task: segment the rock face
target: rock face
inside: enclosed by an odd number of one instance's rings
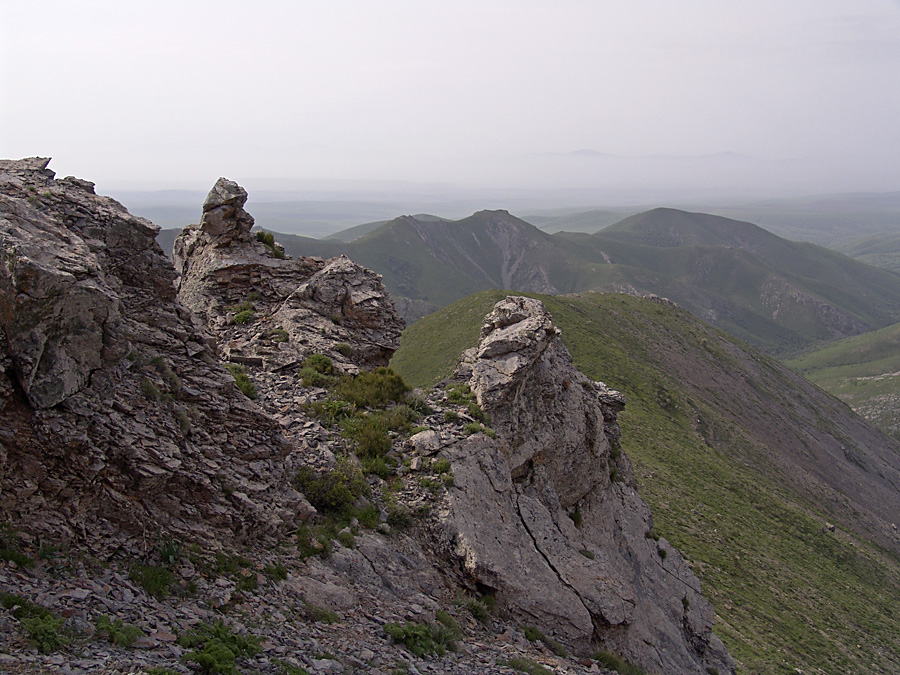
[[[493,589],[506,608],[560,641],[583,648],[599,643],[654,672],[703,674],[708,667],[731,673],[734,667],[723,645],[711,632],[714,615],[711,605],[702,597],[699,582],[678,553],[663,539],[653,538],[651,511],[636,492],[631,465],[619,448],[616,413],[624,407],[624,397],[578,372],[541,302],[523,297],[510,297],[498,303],[485,320],[479,345],[464,355],[457,374],[469,384],[499,437],[496,441],[480,433],[456,443],[447,451],[453,462],[456,484],[443,517],[447,544],[458,557],[464,570],[478,587]]]
[[[205,320],[218,337],[226,359],[259,364],[275,370],[297,364],[309,353],[325,353],[347,372],[386,365],[396,348],[404,325],[381,281],[381,277],[342,256],[327,261],[312,257],[288,258],[276,242],[260,240],[250,233],[254,220],[243,208],[248,195],[238,184],[221,177],[206,198],[200,224],[186,227],[174,242],[173,259],[178,275],[178,298]]]
[[[208,336],[175,297],[174,272],[155,241],[156,225],[128,213],[117,201],[94,194],[93,183],[72,178],[56,180],[45,159],[0,162],[0,367],[0,511],[21,528],[50,535],[55,542],[80,540],[98,552],[155,543],[161,536],[232,544],[296,527],[310,508],[284,477],[290,449],[276,424],[235,388],[234,378],[214,361]]]

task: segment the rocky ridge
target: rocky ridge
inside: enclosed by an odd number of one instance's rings
[[[220,179],[207,200],[200,226],[187,227],[176,250],[179,304],[173,275],[152,240],[155,228],[75,179],[54,181],[45,160],[3,163],[3,247],[14,273],[54,247],[24,248],[20,232],[51,232],[48,242],[90,240],[93,275],[82,276],[118,309],[126,345],[107,319],[109,348],[80,390],[39,409],[15,347],[25,321],[5,323],[3,413],[14,432],[2,437],[2,515],[20,529],[1,543],[37,561],[30,567],[14,556],[0,566],[4,595],[2,667],[17,672],[145,672],[154,666],[189,672],[178,636],[222,618],[234,632],[261,636],[261,652],[237,660],[242,672],[276,673],[302,667],[310,672],[511,673],[524,657],[556,673],[608,672],[593,658],[565,655],[560,642],[584,656],[601,647],[619,652],[649,669],[675,673],[731,672],[730,659],[710,631],[712,614],[693,576],[669,544],[653,540],[649,510],[635,493],[628,460],[618,451],[616,417],[622,397],[575,371],[546,310],[522,298],[507,299],[487,319],[482,340],[460,366],[459,380],[405,401],[420,410],[417,434],[393,433],[386,474],[370,474],[355,509],[375,509],[372,524],[353,518],[336,534],[290,484],[300,466],[327,477],[345,460],[356,465],[352,444],[336,423],[309,415],[310,404],[339,402],[329,386],[308,386],[296,372],[312,354],[327,355],[338,374],[376,367],[390,356],[400,325],[377,276],[345,260],[283,259],[275,242],[255,241],[240,186]],[[442,611],[459,625],[458,648],[445,656],[419,655],[385,635],[386,624],[437,625]],[[19,601],[37,602],[59,615],[73,643],[47,656],[30,646],[14,612]],[[101,641],[95,621],[104,614],[141,628],[137,651]],[[141,583],[135,562],[172,571],[168,593],[153,597]],[[79,354],[65,339],[68,324],[44,320],[45,353]],[[242,365],[255,384],[258,399],[248,401],[216,360]],[[150,494],[140,489],[151,464],[142,453],[177,442],[180,466],[160,451]],[[3,300],[29,307],[35,293],[25,293],[22,273],[5,280]],[[65,471],[85,463],[80,452],[105,465],[89,482]],[[41,476],[37,436],[58,454],[47,479]],[[121,486],[132,511],[117,513],[104,480]],[[46,391],[68,391],[54,382],[48,369]],[[522,626],[539,627],[548,637],[537,639]],[[84,222],[66,220],[68,210],[82,215]],[[66,549],[67,557],[54,556],[52,546]],[[182,406],[192,424],[182,427]],[[64,371],[77,373],[83,358]]]

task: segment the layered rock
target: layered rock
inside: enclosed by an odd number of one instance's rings
[[[309,353],[325,353],[347,372],[386,365],[397,346],[404,325],[381,281],[381,277],[342,256],[327,261],[310,257],[288,258],[276,242],[262,240],[252,233],[253,218],[243,209],[248,193],[235,183],[221,177],[204,202],[201,224],[185,227],[174,243],[173,258],[178,275],[178,298],[203,318],[217,335],[225,358],[277,370],[297,364]]]
[[[56,180],[45,159],[0,162],[0,367],[0,512],[23,530],[37,532],[57,543],[79,539],[97,552],[156,544],[164,536],[228,546],[257,538],[273,537],[298,525],[310,508],[284,477],[291,449],[276,424],[236,389],[233,377],[215,362],[208,335],[175,296],[174,272],[155,240],[158,227],[130,214],[116,201],[95,195],[92,183],[72,178]]]
[[[474,585],[493,590],[507,609],[561,641],[584,649],[600,644],[655,672],[680,673],[732,672],[733,665],[723,645],[711,632],[714,610],[701,594],[700,583],[671,544],[653,537],[651,511],[636,492],[631,465],[619,448],[616,414],[624,406],[624,397],[578,372],[541,302],[523,297],[510,297],[498,303],[485,320],[479,345],[464,355],[457,373],[472,389],[498,435],[498,441],[478,433],[446,449],[454,464],[455,484],[443,517],[446,541]]]

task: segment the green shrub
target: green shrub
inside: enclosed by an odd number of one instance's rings
[[[337,623],[340,619],[337,613],[310,603],[304,603],[303,613],[312,621],[320,623],[330,624]]]
[[[399,375],[389,368],[382,367],[370,372],[361,372],[356,377],[348,376],[342,377],[336,388],[336,395],[340,398],[353,404],[359,408],[372,407],[382,407],[391,402],[401,402],[404,395],[410,389]]]
[[[462,405],[474,400],[474,396],[469,385],[465,384],[453,386],[446,395],[448,402],[455,404]]]
[[[129,647],[133,645],[138,638],[144,635],[143,631],[139,627],[129,624],[124,624],[120,617],[113,620],[108,616],[100,616],[95,623],[95,628],[98,635],[105,635],[110,642],[118,646]]]
[[[173,573],[169,568],[153,565],[149,565],[135,564],[130,568],[129,577],[143,588],[148,593],[157,598],[162,598],[169,594],[172,586],[175,581],[175,577]]]
[[[455,619],[449,613],[442,609],[438,609],[435,613],[435,617],[437,621],[451,632],[457,639],[461,637],[462,631]]]
[[[139,386],[141,392],[148,401],[159,401],[162,397],[162,393],[158,386],[153,381],[145,377],[141,381]]]
[[[470,599],[465,602],[465,606],[475,619],[481,623],[486,625],[490,623],[490,612],[488,607],[482,600],[474,599]]]
[[[269,330],[266,334],[267,339],[273,342],[281,343],[289,341],[289,334],[286,330],[279,328]]]
[[[368,458],[381,457],[390,451],[392,443],[388,433],[388,422],[383,414],[372,414],[348,418],[344,421],[342,435],[347,438],[352,440],[354,444],[354,452],[359,456]]]
[[[338,343],[335,347],[335,351],[347,358],[351,356],[352,352],[352,348],[349,344],[345,343]]]
[[[401,643],[414,654],[421,657],[427,654],[437,654],[442,657],[449,650],[455,650],[457,638],[449,627],[439,624],[422,624],[414,622],[408,622],[404,624],[388,623],[383,627],[385,631],[396,643]]]
[[[232,375],[238,388],[247,398],[256,399],[258,395],[255,385],[246,373],[243,367],[238,364],[230,363],[226,363],[225,367]]]
[[[333,513],[347,512],[357,499],[368,492],[368,485],[362,472],[357,464],[349,458],[345,457],[338,460],[336,468],[330,471],[319,473],[309,467],[300,467],[295,480],[297,487],[317,509]]]
[[[433,464],[431,468],[432,471],[439,474],[444,473],[450,472],[451,468],[451,464],[449,460],[445,458],[441,458],[436,460]]]
[[[50,615],[42,615],[40,616],[32,616],[21,619],[21,624],[30,642],[42,653],[49,653],[70,643],[70,639],[59,632],[64,620]]]
[[[310,415],[319,419],[323,426],[330,427],[339,422],[355,414],[356,409],[355,406],[346,401],[335,398],[327,398],[327,399],[310,403],[303,406],[303,410]]]
[[[251,635],[243,636],[234,634],[229,626],[228,627],[220,620],[211,624],[202,623],[178,638],[178,644],[184,648],[193,650],[181,657],[185,661],[194,661],[204,673],[236,673],[235,662],[237,657],[253,655],[261,651],[259,638]]]
[[[303,363],[303,367],[310,368],[324,375],[330,375],[333,371],[333,364],[330,358],[323,354],[317,353],[313,353],[306,358]]]
[[[253,320],[254,314],[254,310],[247,309],[249,310],[243,310],[239,312],[234,316],[233,320],[235,324],[244,325],[248,323]]]
[[[444,419],[446,422],[455,423],[460,420],[459,414],[454,411],[448,410],[444,412]]]
[[[273,247],[275,243],[274,237],[273,233],[261,230],[256,232],[256,239],[263,244],[268,247]]]
[[[596,559],[596,555],[591,551],[587,549],[584,549],[580,550],[581,555],[582,555],[587,558],[592,560]]]

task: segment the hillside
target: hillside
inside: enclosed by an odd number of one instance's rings
[[[900,669],[900,621],[894,612],[900,580],[899,541],[893,525],[900,517],[900,456],[897,445],[855,416],[848,408],[768,358],[668,304],[621,295],[586,295],[542,298],[582,372],[624,392],[628,403],[619,417],[623,429],[622,446],[634,463],[640,492],[653,508],[657,531],[683,550],[717,609],[716,628],[744,673],[845,672],[886,673]],[[391,364],[413,382],[422,386],[448,375],[458,352],[477,335],[483,310],[504,294],[494,290],[465,299],[409,327]]]
[[[855,411],[895,438],[900,439],[900,323],[883,329],[840,341],[786,362],[786,365],[851,406]]]
[[[835,250],[849,256],[871,265],[884,268],[896,272],[900,272],[900,233],[894,232],[871,235],[867,237],[845,240],[834,243],[831,247]]]

